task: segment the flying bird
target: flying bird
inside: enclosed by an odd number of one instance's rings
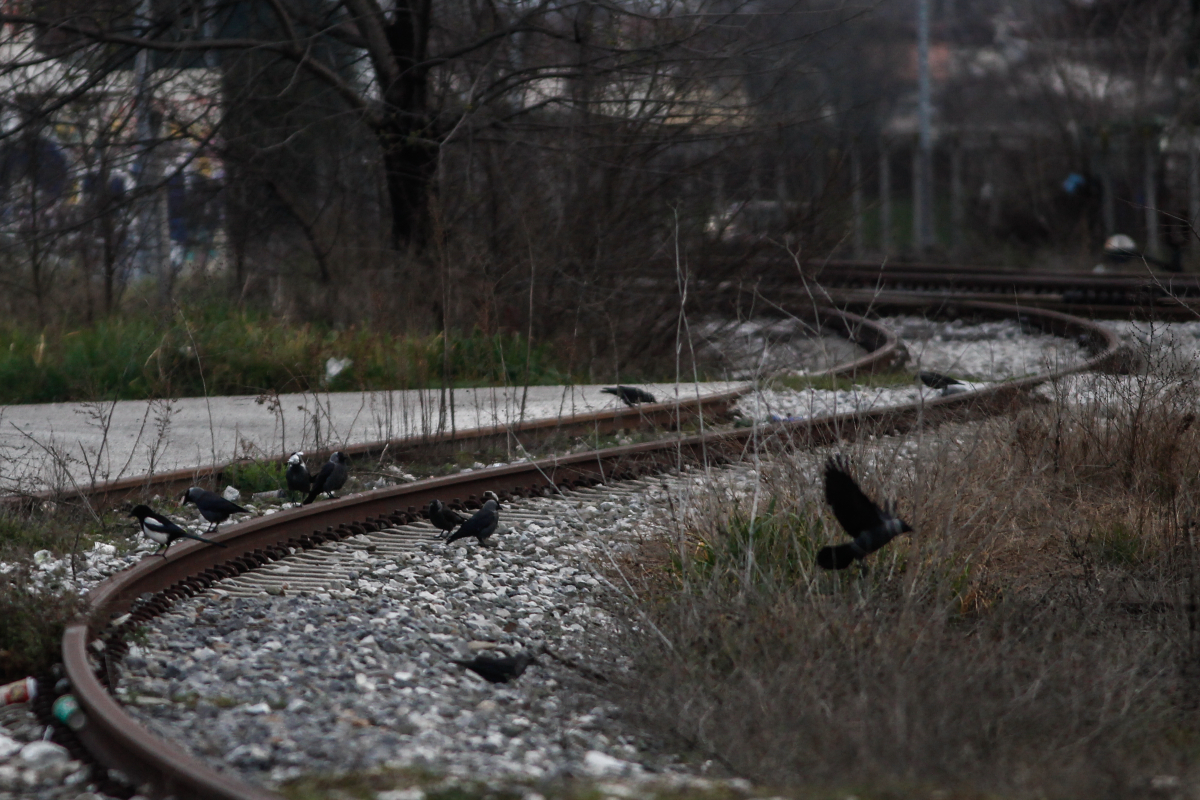
[[[130,516],[137,518],[140,524],[141,530],[146,537],[160,545],[155,555],[161,554],[165,558],[170,545],[179,538],[188,538],[225,548],[225,544],[211,540],[190,532],[184,529],[166,517],[155,512],[146,505],[138,505],[130,510]]]
[[[234,513],[248,513],[246,509],[210,491],[197,487],[191,487],[182,495],[182,504],[195,503],[203,518],[214,524],[210,532],[217,530],[218,525]]]
[[[480,654],[470,661],[462,660],[453,660],[454,663],[476,673],[489,682],[494,683],[506,683],[519,677],[525,670],[528,665],[538,663],[534,657],[526,653],[522,653],[514,656],[497,657]]]
[[[348,477],[348,459],[342,451],[335,451],[314,478],[308,495],[302,504],[311,504],[319,494],[325,493],[331,494],[341,488],[345,484]]]
[[[842,455],[828,458],[825,467],[825,495],[839,524],[852,539],[850,543],[822,548],[817,555],[817,564],[826,569],[844,569],[884,546],[899,534],[914,530],[906,522],[896,516],[891,502],[882,509],[866,496],[850,474],[848,460]]]
[[[428,510],[431,523],[443,532],[443,537],[467,520],[456,511],[446,506],[439,500],[435,499],[431,502]]]
[[[499,522],[499,498],[491,491],[483,493],[485,497],[490,498],[484,504],[481,509],[459,527],[446,541],[450,543],[472,536],[476,537],[480,545],[497,530]]]
[[[303,459],[304,453],[298,450],[290,456],[287,462],[287,469],[285,475],[286,483],[289,491],[299,493],[303,495],[308,493],[312,482],[312,478]]]
[[[603,393],[614,395],[624,402],[628,406],[632,406],[643,403],[655,403],[656,399],[649,392],[635,387],[623,385],[619,385],[615,387],[607,387],[600,390]]]

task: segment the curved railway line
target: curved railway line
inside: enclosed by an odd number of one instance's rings
[[[810,265],[805,277],[817,283],[825,300],[838,306],[865,307],[906,298],[938,296],[955,301],[977,300],[1009,303],[1060,311],[1093,318],[1188,320],[1200,319],[1200,275],[1151,272],[1148,268],[1136,273],[1048,272],[951,265],[836,261]]]
[[[1017,318],[1024,324],[1077,341],[1090,356],[1071,368],[998,384],[973,392],[900,406],[729,430],[704,432],[704,417],[730,397],[690,404],[699,413],[701,433],[559,457],[554,457],[426,480],[276,513],[229,527],[216,536],[227,548],[215,548],[191,541],[174,547],[167,559],[147,558],[106,580],[88,595],[89,615],[69,626],[63,638],[63,664],[72,692],[89,720],[76,734],[55,721],[56,737],[75,753],[126,776],[139,792],[153,797],[200,798],[278,798],[274,794],[220,772],[142,728],[109,693],[130,632],[170,609],[173,603],[221,584],[230,592],[255,591],[273,580],[271,564],[288,557],[298,579],[312,578],[334,543],[358,536],[378,547],[404,551],[431,534],[419,510],[435,498],[451,498],[458,507],[476,508],[484,491],[495,491],[504,502],[581,491],[599,485],[632,480],[685,466],[734,463],[755,450],[817,446],[867,435],[899,432],[919,426],[995,413],[1010,408],[1036,386],[1070,373],[1116,367],[1121,356],[1114,333],[1088,320],[1047,309],[973,301],[955,301],[952,313],[987,318]],[[535,439],[540,430],[615,430],[637,420],[679,426],[686,405],[666,403],[563,421],[531,423],[529,428],[460,432],[457,439],[431,443],[449,448],[487,436]],[[831,375],[862,374],[903,360],[903,347],[886,328],[854,315],[830,310],[817,322],[865,345],[870,355],[826,372]],[[96,495],[112,502],[147,487],[143,480],[135,487],[102,487]],[[195,470],[163,477],[162,487],[196,479]],[[49,698],[43,699],[39,711],[47,719]]]

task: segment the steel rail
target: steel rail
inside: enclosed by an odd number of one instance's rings
[[[922,425],[997,413],[1013,407],[1031,388],[1071,373],[1108,368],[1120,363],[1120,347],[1114,334],[1090,321],[1056,312],[990,303],[960,304],[959,313],[999,317],[1019,317],[1023,322],[1078,340],[1091,356],[1072,368],[999,384],[976,392],[894,407],[677,438],[510,465],[421,481],[285,511],[232,526],[216,536],[228,550],[193,542],[176,545],[167,559],[147,558],[103,582],[88,595],[89,615],[68,626],[63,638],[63,664],[74,694],[89,720],[78,738],[103,766],[119,770],[136,784],[140,793],[157,798],[278,800],[278,795],[245,783],[189,756],[182,749],[147,732],[117,703],[105,688],[126,649],[126,637],[135,627],[166,611],[174,600],[196,594],[225,577],[241,574],[298,549],[418,519],[418,508],[434,498],[467,497],[465,505],[472,508],[485,490],[496,491],[502,499],[591,485],[691,463],[714,464],[737,460],[755,449],[780,449],[828,444],[869,433],[896,433]]]
[[[621,430],[677,428],[696,418],[717,419],[726,416],[739,397],[749,391],[749,386],[696,399],[678,399],[632,407],[621,407],[565,417],[529,420],[513,425],[499,425],[412,436],[327,448],[311,453],[321,461],[338,448],[353,458],[378,458],[385,455],[397,460],[429,460],[450,457],[454,452],[507,446],[519,442],[530,450],[562,438],[611,434]],[[78,497],[97,510],[156,493],[166,495],[178,494],[195,485],[218,485],[228,470],[248,462],[242,458],[211,465],[174,470],[98,483],[70,491],[47,490],[26,495],[0,497],[0,503],[33,503]],[[836,332],[869,352],[859,358],[811,374],[815,377],[855,376],[885,369],[903,362],[908,356],[903,346],[884,325],[845,310],[833,308],[807,308],[797,315],[820,329]],[[273,460],[283,464],[289,455],[282,454]]]

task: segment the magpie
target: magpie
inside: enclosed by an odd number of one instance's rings
[[[428,511],[431,523],[442,531],[444,536],[449,534],[467,519],[454,510],[445,506],[440,500],[434,499],[430,504]]]
[[[184,529],[166,517],[155,512],[147,506],[143,504],[134,507],[129,515],[138,519],[143,534],[148,538],[160,544],[160,548],[155,554],[160,554],[166,559],[166,553],[172,543],[179,538],[188,538],[225,548],[227,545],[194,534]]]
[[[249,513],[245,509],[219,495],[207,490],[197,487],[191,487],[182,495],[182,502],[185,506],[190,502],[196,505],[204,519],[214,524],[210,532],[216,530],[219,524],[235,513]]]
[[[491,683],[506,683],[519,677],[525,670],[528,665],[538,663],[534,657],[526,653],[522,653],[514,656],[498,657],[480,654],[470,661],[453,659],[453,663],[472,671]]]
[[[311,504],[319,494],[325,493],[331,494],[341,488],[345,484],[348,477],[348,459],[342,451],[335,451],[314,478],[307,497],[301,504]]]
[[[955,385],[962,385],[963,382],[943,374],[931,371],[919,371],[918,377],[926,386],[933,389],[944,390]]]
[[[498,511],[500,507],[498,497],[491,491],[483,493],[488,499],[480,510],[462,524],[446,541],[450,543],[473,536],[477,538],[480,545],[497,530],[499,520]]]
[[[615,387],[607,387],[600,390],[603,393],[607,393],[615,396],[622,400],[626,405],[631,407],[641,403],[655,403],[656,400],[653,395],[644,390],[631,386],[619,385]]]
[[[308,493],[311,485],[312,479],[303,458],[304,452],[297,451],[290,456],[287,462],[287,469],[285,475],[286,484],[290,492],[296,492],[303,495]]]
[[[864,494],[850,473],[848,460],[841,455],[828,458],[825,467],[825,495],[839,524],[852,539],[850,543],[822,548],[817,555],[817,564],[826,569],[844,569],[884,546],[896,536],[913,530],[905,521],[895,516],[893,504],[888,501],[882,509]]]

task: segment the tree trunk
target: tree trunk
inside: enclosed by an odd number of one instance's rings
[[[428,238],[427,214],[430,188],[438,160],[438,147],[432,131],[407,125],[396,119],[377,132],[382,151],[392,218],[391,244],[398,250],[407,245],[410,250],[421,250]]]

